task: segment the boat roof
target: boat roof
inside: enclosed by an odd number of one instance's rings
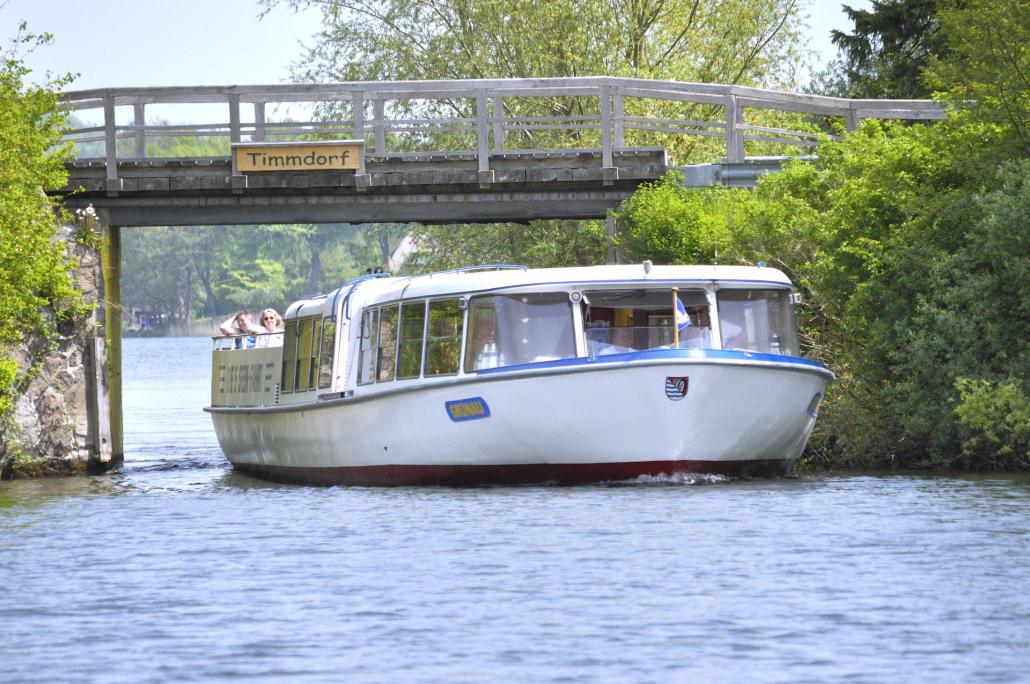
[[[352,306],[414,298],[442,297],[512,289],[524,291],[554,286],[560,289],[584,289],[597,286],[681,285],[718,283],[722,287],[763,287],[792,288],[790,280],[778,269],[761,266],[701,265],[654,265],[646,272],[643,264],[529,269],[521,267],[477,267],[412,276],[394,277],[372,277],[345,284],[328,295],[293,303],[286,313],[291,317],[313,313],[326,309],[326,304],[360,291],[360,302],[352,302]]]

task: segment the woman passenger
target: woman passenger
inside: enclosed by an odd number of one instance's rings
[[[258,339],[257,347],[269,347],[282,346],[283,342],[283,336],[282,332],[284,328],[282,317],[273,308],[266,308],[261,312],[259,322],[261,328],[263,333],[279,333],[277,334],[267,334],[261,335]]]

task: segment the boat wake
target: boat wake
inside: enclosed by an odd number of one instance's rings
[[[728,482],[737,479],[726,475],[678,472],[672,474],[644,475],[628,480],[606,483],[611,486],[679,486],[708,485]]]
[[[209,470],[213,469],[226,470],[229,466],[220,458],[220,454],[213,455],[178,457],[174,459],[148,460],[132,460],[127,463],[126,469],[138,473],[157,473],[179,471]]]

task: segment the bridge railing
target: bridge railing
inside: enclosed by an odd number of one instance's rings
[[[501,79],[99,89],[64,93],[62,101],[73,113],[100,110],[100,125],[75,125],[64,137],[78,146],[78,158],[104,160],[108,179],[118,179],[118,162],[174,156],[175,147],[161,144],[166,139],[216,141],[214,158],[228,156],[230,143],[275,140],[348,138],[366,140],[366,158],[433,153],[461,153],[475,156],[480,172],[489,172],[491,154],[550,151],[559,132],[564,136],[562,149],[600,151],[602,168],[613,168],[613,155],[644,135],[689,136],[720,139],[719,150],[728,162],[745,161],[745,143],[772,143],[797,147],[803,154],[830,135],[812,126],[779,127],[746,122],[746,112],[758,110],[813,118],[840,117],[846,130],[854,130],[861,119],[942,119],[946,115],[940,103],[920,100],[863,100],[796,94],[738,86],[608,77]],[[224,105],[225,117],[212,123],[182,124],[146,121],[147,107],[169,104],[212,105]],[[271,120],[268,111],[300,105],[312,121]]]

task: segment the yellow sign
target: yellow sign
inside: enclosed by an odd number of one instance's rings
[[[236,173],[340,170],[360,168],[364,146],[362,141],[335,141],[329,142],[295,143],[249,143],[233,145]]]

